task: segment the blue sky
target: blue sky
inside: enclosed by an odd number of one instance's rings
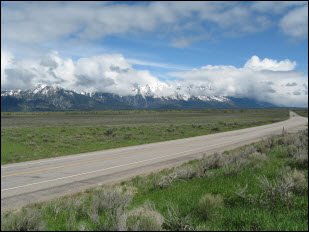
[[[103,91],[121,94],[130,94],[135,85],[144,90],[149,85],[155,95],[173,94],[177,86],[194,86],[195,90],[189,93],[183,90],[182,94],[224,95],[255,98],[259,100],[267,100],[279,105],[308,106],[308,1],[280,2],[7,2],[3,1],[1,7],[1,88],[22,89],[32,87],[39,83],[56,84],[79,91]],[[208,91],[201,93],[200,86],[211,85],[216,92]]]

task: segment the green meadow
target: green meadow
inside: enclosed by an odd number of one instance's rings
[[[223,132],[272,123],[288,119],[289,115],[288,110],[284,109],[279,109],[267,110],[269,109],[241,110],[212,110],[190,111],[107,111],[81,112],[39,112],[17,113],[1,113],[1,164],[5,164],[61,156],[128,146],[170,140]]]

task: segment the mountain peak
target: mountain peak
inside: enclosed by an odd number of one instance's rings
[[[259,102],[253,99],[216,96],[209,96],[203,95],[199,96],[187,95],[182,95],[177,92],[169,96],[154,96],[149,85],[144,88],[139,88],[138,92],[134,95],[122,96],[116,94],[99,92],[94,92],[90,93],[84,92],[79,93],[72,90],[66,90],[58,86],[49,86],[44,84],[40,84],[31,89],[22,91],[5,90],[1,90],[1,112],[14,111],[24,111],[77,110],[119,110],[124,109],[128,110],[138,109],[153,110],[158,109],[162,110],[167,109],[205,109],[240,108],[272,108],[276,106],[263,102]]]

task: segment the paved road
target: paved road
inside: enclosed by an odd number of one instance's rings
[[[296,131],[306,128],[308,124],[308,118],[301,117],[292,112],[290,112],[290,119],[282,122],[256,127],[227,132],[170,141],[135,146],[80,154],[57,158],[46,159],[6,165],[1,165],[1,210],[5,210],[9,208],[17,208],[26,204],[45,200],[68,194],[94,186],[112,183],[141,174],[148,173],[179,164],[190,159],[199,157],[204,153],[210,154],[216,151],[223,151],[257,141],[267,136],[275,134],[281,133],[283,128],[287,131]]]

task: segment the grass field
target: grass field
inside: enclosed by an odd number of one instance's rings
[[[199,160],[194,160],[173,169],[168,169],[145,176],[138,176],[132,179],[113,186],[105,186],[43,203],[30,205],[17,212],[7,212],[1,214],[1,230],[102,230],[127,230],[144,231],[148,230],[205,231],[209,230],[222,231],[226,230],[239,231],[269,230],[280,231],[308,231],[308,130],[293,134],[284,133],[278,136],[269,137],[263,141],[220,154],[216,153]]]
[[[273,110],[214,110],[192,111],[130,111],[74,112],[48,112],[26,113],[1,113],[1,164],[5,164],[67,155],[113,148],[170,140],[203,135],[267,124],[288,119],[288,110],[282,109],[277,109]]]

